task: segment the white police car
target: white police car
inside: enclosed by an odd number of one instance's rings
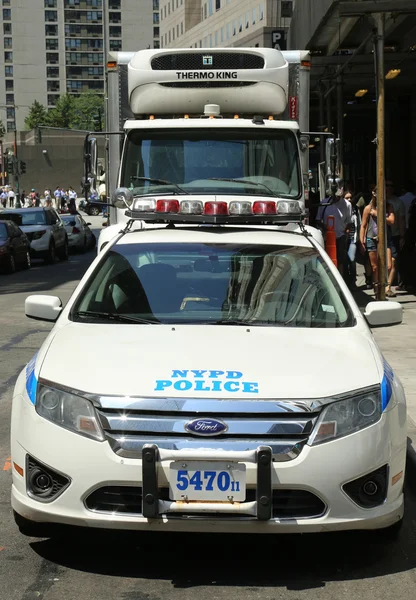
[[[45,535],[50,524],[87,525],[91,527],[160,531],[281,533],[361,529],[398,529],[403,517],[403,492],[406,446],[406,408],[403,390],[374,341],[368,325],[398,324],[403,319],[400,304],[371,302],[363,316],[322,247],[309,234],[275,230],[279,217],[271,214],[270,203],[262,217],[262,206],[245,207],[244,219],[238,204],[187,199],[185,208],[176,200],[133,207],[130,217],[169,223],[167,227],[122,232],[97,256],[64,309],[57,297],[31,296],[26,301],[26,316],[57,322],[42,347],[19,376],[14,392],[12,418],[13,509],[22,533]],[[82,347],[83,358],[75,370],[66,368]]]

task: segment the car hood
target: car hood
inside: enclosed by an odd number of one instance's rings
[[[40,369],[40,376],[47,380],[92,394],[124,396],[257,398],[323,398],[380,383],[380,356],[370,335],[358,327],[345,329],[305,329],[261,327],[215,326],[88,324],[71,322],[55,332]]]

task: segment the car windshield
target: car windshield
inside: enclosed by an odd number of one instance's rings
[[[8,239],[8,234],[6,226],[4,223],[0,223],[0,240],[4,240]]]
[[[182,193],[205,194],[260,195],[271,196],[275,195],[285,198],[298,198],[301,192],[297,143],[294,133],[287,131],[254,129],[178,130],[171,130],[168,138],[165,131],[153,132],[137,130],[131,132],[126,142],[122,170],[121,185],[131,189],[134,194],[158,193],[177,194],[181,192],[176,186],[182,188]],[[172,184],[162,184],[160,179]]]
[[[355,321],[351,310],[331,273],[317,251],[313,248],[247,244],[154,243],[150,244],[117,244],[107,253],[85,286],[71,312],[71,318],[77,321],[142,322],[178,324],[253,325],[330,328],[352,326]]]
[[[26,212],[18,213],[21,217],[21,226],[44,225],[46,222],[45,212],[43,211],[30,211]]]

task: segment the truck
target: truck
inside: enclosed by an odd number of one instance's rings
[[[296,200],[302,213],[308,210],[309,168],[309,112],[310,56],[308,51],[281,51],[264,48],[236,48],[143,50],[136,52],[113,52],[109,54],[107,66],[108,88],[107,121],[105,170],[107,195],[110,200],[109,215],[110,226],[100,236],[98,250],[126,223],[123,191],[130,190],[130,198],[138,194],[198,194],[227,197],[258,193],[259,197],[275,195],[284,209],[288,200]],[[84,179],[94,191],[103,178],[98,166],[97,133],[90,133],[85,140]]]

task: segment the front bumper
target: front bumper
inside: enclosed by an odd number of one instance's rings
[[[227,504],[217,509],[213,505],[171,503],[163,493],[168,487],[169,468],[171,451],[158,451],[154,448],[151,469],[143,476],[143,460],[124,458],[116,455],[107,442],[96,442],[67,431],[40,418],[31,404],[20,395],[14,398],[12,426],[12,462],[24,467],[27,454],[48,466],[66,475],[72,481],[65,491],[52,502],[41,502],[27,495],[25,479],[13,468],[12,504],[15,511],[27,519],[40,522],[126,530],[208,532],[291,533],[383,528],[395,523],[403,517],[403,485],[404,475],[393,484],[392,477],[405,470],[406,442],[405,425],[396,408],[384,414],[380,422],[354,435],[314,447],[306,446],[298,457],[291,461],[280,463],[272,462],[267,480],[267,469],[259,469],[258,453],[247,453],[239,459],[246,464],[247,489],[252,492],[252,501],[235,506]],[[324,508],[322,512],[306,518],[275,518],[266,503],[259,507],[262,498],[267,496],[271,488],[274,492],[292,490],[304,491],[320,499]],[[383,466],[388,465],[388,488],[385,502],[373,509],[361,508],[347,496],[343,489],[344,484]],[[143,510],[141,503],[137,502],[137,511],[128,513],[121,508],[113,510],[92,509],[88,499],[101,488],[134,489],[141,490],[142,499],[151,494],[156,497]],[[198,458],[219,460],[213,453],[201,451]],[[230,455],[222,453],[221,459],[231,460]]]

